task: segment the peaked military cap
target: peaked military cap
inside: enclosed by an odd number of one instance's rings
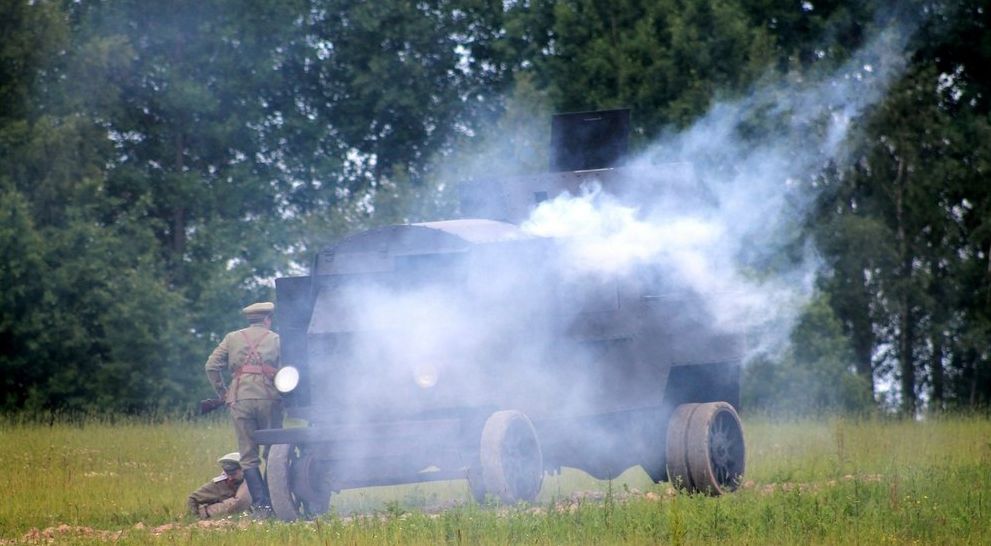
[[[231,452],[218,459],[218,462],[225,472],[232,472],[240,468],[240,452]]]
[[[273,302],[257,302],[259,303],[254,303],[242,309],[242,314],[247,318],[263,317],[271,314],[274,312],[275,306]]]

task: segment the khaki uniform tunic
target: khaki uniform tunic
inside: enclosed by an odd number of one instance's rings
[[[202,519],[217,518],[246,511],[251,507],[251,497],[246,484],[243,480],[233,484],[228,481],[226,475],[222,474],[203,485],[188,497],[187,503],[190,513]]]
[[[275,388],[272,378],[262,373],[238,373],[243,366],[265,366],[275,369],[279,367],[280,340],[278,335],[261,324],[254,324],[246,328],[228,333],[211,354],[205,365],[207,377],[219,395],[225,398],[229,406],[238,441],[241,466],[246,469],[258,467],[260,462],[258,446],[250,435],[256,430],[282,427],[282,409],[279,394]],[[221,370],[228,370],[233,376],[230,386],[225,385]]]

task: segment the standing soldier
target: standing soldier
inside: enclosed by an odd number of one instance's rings
[[[202,519],[218,518],[246,511],[251,505],[251,497],[244,482],[239,453],[234,452],[223,456],[217,461],[221,466],[223,473],[205,484],[189,495],[187,505],[191,514]]]
[[[278,391],[274,387],[273,379],[279,366],[280,340],[278,335],[270,330],[275,305],[269,301],[246,306],[241,312],[250,324],[247,328],[228,333],[212,353],[205,365],[207,377],[219,396],[224,399],[230,410],[241,454],[240,463],[252,500],[252,510],[261,515],[271,515],[271,508],[267,488],[260,471],[259,447],[252,437],[254,430],[282,427],[282,410]],[[225,368],[233,376],[229,390],[221,372]]]

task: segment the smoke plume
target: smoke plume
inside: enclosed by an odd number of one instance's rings
[[[797,314],[810,296],[820,265],[815,249],[801,239],[801,223],[819,189],[815,180],[823,168],[845,162],[845,146],[861,115],[880,100],[904,66],[907,29],[891,25],[829,76],[811,82],[800,78],[759,87],[742,100],[718,103],[688,130],[667,134],[630,161],[625,187],[617,189],[621,199],[592,184],[578,195],[562,195],[537,207],[522,228],[530,234],[566,239],[566,270],[615,275],[629,273],[635,265],[652,263],[669,273],[668,281],[703,295],[712,317],[722,326],[756,333],[754,350],[773,350],[785,343]],[[743,127],[764,126],[759,138],[743,136]],[[788,246],[799,246],[798,256],[783,257]],[[672,178],[671,170],[690,172]]]
[[[817,191],[817,176],[827,165],[842,164],[846,145],[861,116],[880,99],[903,68],[907,31],[890,26],[834,72],[817,80],[797,77],[761,85],[745,98],[717,103],[689,129],[667,133],[625,164],[621,180],[591,180],[577,193],[552,196],[535,207],[512,238],[525,243],[509,254],[496,250],[473,253],[467,263],[445,262],[440,256],[408,267],[408,274],[401,283],[383,284],[371,280],[337,286],[332,298],[318,301],[315,313],[326,313],[329,331],[341,333],[333,346],[310,346],[310,367],[331,370],[314,390],[346,410],[345,420],[370,421],[402,417],[412,411],[493,404],[525,408],[538,419],[556,415],[591,416],[621,410],[627,402],[650,397],[651,381],[616,376],[626,348],[611,343],[568,343],[573,317],[616,308],[622,280],[638,276],[650,283],[652,300],[681,299],[679,332],[712,329],[714,335],[748,333],[751,351],[772,351],[785,345],[796,317],[810,296],[820,265],[814,248],[803,239],[800,227]],[[622,456],[649,452],[650,446],[631,445],[637,438],[617,431],[615,423],[586,424],[581,432],[586,437],[600,426],[599,441],[582,443],[581,451],[620,464],[639,462]],[[604,332],[623,332],[624,324],[611,322],[595,325]],[[321,309],[322,301],[334,301],[333,309]],[[563,458],[571,447],[566,445],[556,448]]]

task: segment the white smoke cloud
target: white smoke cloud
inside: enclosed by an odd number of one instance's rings
[[[879,100],[903,66],[906,32],[891,27],[829,77],[766,85],[740,101],[719,103],[689,129],[664,135],[626,165],[620,185],[612,178],[588,184],[576,195],[553,196],[533,209],[508,255],[492,249],[472,253],[466,264],[446,263],[441,253],[410,269],[407,277],[377,283],[375,274],[352,286],[341,280],[334,309],[316,308],[337,331],[332,347],[311,342],[309,364],[314,371],[316,397],[346,411],[345,421],[377,421],[401,418],[418,409],[488,406],[525,408],[535,418],[606,415],[611,411],[626,411],[639,400],[657,400],[658,377],[625,377],[645,372],[645,366],[624,367],[642,342],[690,345],[701,339],[715,347],[697,347],[701,364],[717,362],[722,333],[750,332],[754,351],[771,351],[786,344],[793,322],[811,293],[820,264],[813,247],[802,240],[799,226],[817,190],[814,180],[824,165],[843,161],[844,147],[864,111]],[[561,458],[577,452],[622,466],[641,463],[650,449],[650,434],[632,434],[616,423],[596,417],[571,434],[555,421],[552,429],[563,444],[550,448]],[[644,333],[618,319],[584,321],[589,331],[581,343],[569,340],[575,317],[597,306],[609,313],[623,297],[622,279],[654,284],[630,305],[653,317],[669,312],[671,327],[664,340],[629,341]],[[674,348],[648,365],[669,364],[686,353]],[[746,124],[763,127],[758,138],[744,136]],[[411,230],[396,246],[415,245],[418,235]],[[362,260],[377,260],[378,247],[362,249]],[[598,438],[572,447],[566,438],[587,438],[595,432]],[[393,253],[395,263],[416,254]],[[692,337],[711,328],[713,336]]]
[[[799,224],[815,194],[814,179],[823,165],[842,160],[843,147],[862,112],[880,99],[903,65],[906,31],[892,27],[883,32],[834,73],[817,81],[799,79],[760,88],[741,100],[717,103],[697,123],[683,131],[665,135],[626,165],[623,183],[589,184],[577,195],[564,194],[542,202],[520,226],[524,234],[556,240],[555,252],[542,257],[538,267],[533,261],[510,259],[491,264],[485,279],[458,288],[448,275],[423,281],[414,289],[407,286],[385,288],[366,284],[341,294],[355,338],[349,347],[359,361],[395,363],[394,377],[414,378],[420,369],[437,375],[465,360],[490,358],[495,352],[502,361],[516,360],[511,369],[524,370],[523,362],[539,362],[546,345],[554,344],[555,324],[529,323],[528,343],[506,337],[516,333],[520,323],[540,315],[549,295],[560,296],[540,283],[540,276],[549,272],[564,280],[564,286],[630,276],[647,266],[664,274],[657,295],[688,292],[698,296],[710,326],[730,332],[750,332],[756,351],[773,350],[786,344],[793,322],[811,293],[820,263],[812,246],[800,241]],[[382,386],[374,381],[366,387],[354,385],[348,397],[357,404]],[[776,128],[762,131],[759,139],[745,138],[740,128],[749,123]],[[796,245],[802,250],[788,260],[781,259],[784,244]],[[467,394],[487,388],[481,379],[460,389]]]
[[[701,296],[715,327],[732,332],[766,330],[754,350],[769,350],[784,343],[792,321],[812,289],[818,262],[810,249],[801,261],[786,272],[777,272],[772,276],[747,273],[735,259],[741,248],[750,245],[770,244],[755,237],[752,230],[730,222],[734,215],[723,210],[683,210],[674,214],[671,207],[661,207],[666,213],[647,215],[642,209],[624,204],[597,185],[592,185],[576,196],[565,194],[541,204],[521,226],[524,231],[537,236],[558,238],[562,241],[563,257],[562,272],[569,277],[595,276],[601,278],[631,276],[639,267],[650,266],[665,273],[664,290],[670,292],[688,291]]]
[[[629,274],[636,265],[653,264],[668,272],[670,280],[703,296],[717,324],[758,333],[754,350],[763,351],[783,347],[797,315],[812,292],[821,263],[811,245],[803,243],[801,256],[783,269],[778,259],[773,270],[760,264],[782,253],[784,244],[795,244],[800,224],[817,191],[813,181],[825,165],[844,162],[844,147],[863,112],[882,98],[891,82],[904,68],[907,30],[894,26],[886,29],[834,73],[818,81],[796,80],[760,88],[741,100],[719,103],[687,130],[666,135],[630,161],[628,186],[617,190],[626,200],[605,192],[601,186],[591,185],[577,195],[565,194],[540,204],[522,226],[529,234],[566,239],[566,271],[618,275]],[[692,164],[696,183],[674,192],[663,190],[669,161]],[[759,122],[777,127],[756,140],[743,137],[740,127]]]
[[[639,209],[621,203],[614,197],[604,192],[600,185],[591,185],[579,196],[564,194],[541,204],[521,226],[524,231],[537,236],[567,239],[573,244],[567,245],[569,263],[566,271],[588,272],[610,275],[624,275],[630,273],[634,265],[654,262],[663,259],[677,265],[678,271],[687,280],[698,274],[706,273],[704,258],[697,250],[715,245],[725,229],[716,222],[708,222],[692,217],[677,217],[666,221],[652,222],[639,218]]]

